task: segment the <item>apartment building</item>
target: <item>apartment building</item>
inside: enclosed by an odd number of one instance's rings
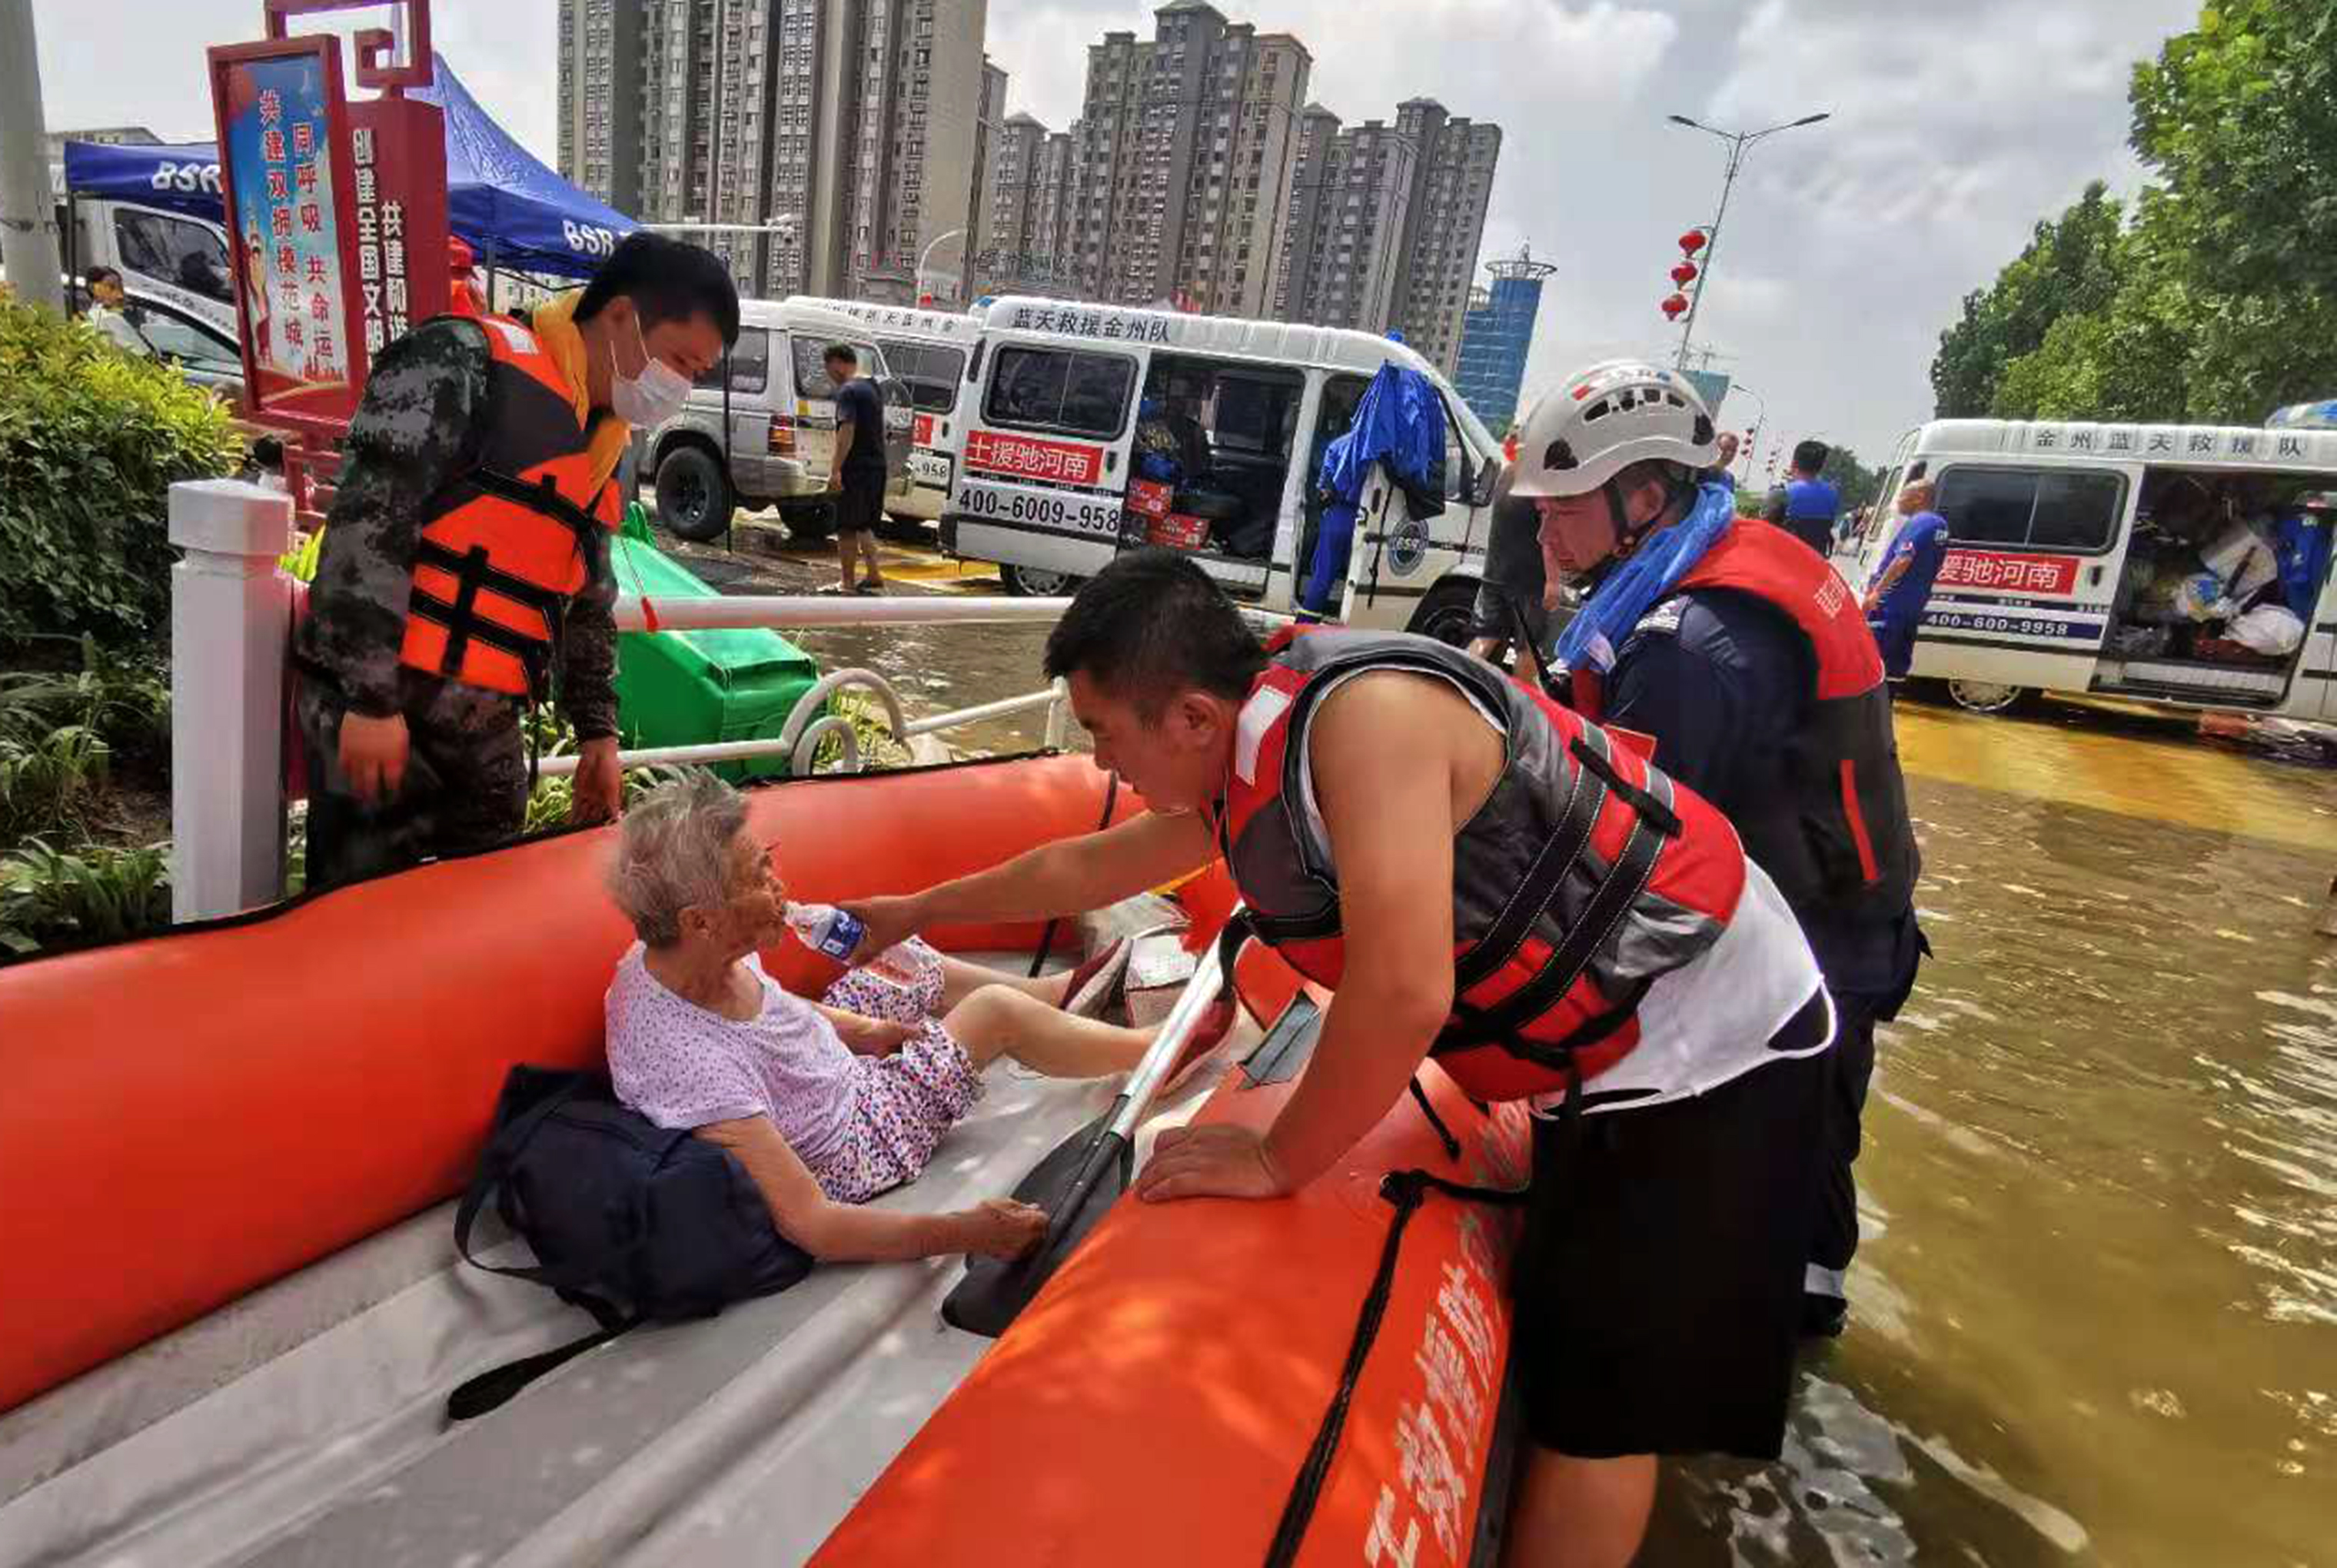
[[[1342,130],[1337,115],[1317,103],[1302,112],[1298,155],[1276,267],[1271,314],[1281,320],[1383,332],[1391,319],[1401,259],[1409,239],[1408,218],[1418,154],[1414,141],[1379,120]]]
[[[1453,371],[1478,258],[1501,139],[1500,127],[1453,117],[1434,99],[1416,98],[1399,104],[1396,131],[1414,142],[1417,151],[1391,325],[1402,331],[1409,345],[1448,374]]]
[[[971,258],[981,249],[989,223],[988,211],[997,137],[1003,129],[1009,75],[985,54],[983,61],[982,83],[976,122],[973,174],[963,253],[968,259],[963,269],[970,279],[973,269]]]
[[[640,211],[640,92],[644,77],[639,44],[644,6],[640,0],[562,0],[557,21],[558,166],[563,176],[624,213]]]
[[[994,136],[983,226],[974,265],[974,287],[986,293],[1066,293],[1074,281],[1068,268],[1064,229],[1075,198],[1074,133],[1052,132],[1026,111],[1009,115]]]
[[[1313,58],[1297,38],[1235,23],[1202,0],[1177,0],[1156,10],[1154,37],[1139,42],[1132,32],[1112,32],[1090,48],[1083,112],[1074,153],[1080,170],[1068,245],[1078,282],[1089,297],[1131,304],[1167,303],[1208,313],[1264,315],[1271,294]]]
[[[963,269],[950,235],[973,227],[983,93],[988,85],[983,49],[988,0],[560,0],[560,167],[569,180],[645,221],[742,226],[698,237],[727,258],[746,291],[766,297],[800,291],[908,301],[915,297],[918,258],[932,252],[934,277],[955,298]]]

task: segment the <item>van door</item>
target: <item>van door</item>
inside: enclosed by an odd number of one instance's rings
[[[2092,687],[2103,653],[2128,543],[2140,471],[2127,468],[2027,465],[1993,460],[1936,459],[1937,510],[1948,520],[1951,542],[1919,633],[1912,673],[1920,677],[1988,682],[2029,688],[2083,692]]]
[[[992,340],[963,415],[957,471],[950,499],[955,552],[962,557],[1072,577],[1090,577],[1107,565],[1119,546],[1137,402],[1149,352],[1139,344]]]
[[[1462,563],[1470,532],[1476,489],[1485,459],[1471,450],[1440,388],[1439,396],[1444,431],[1443,511],[1428,518],[1414,518],[1409,499],[1388,479],[1384,464],[1376,469],[1374,480],[1390,492],[1375,509],[1367,503],[1364,516],[1374,520],[1367,529],[1359,519],[1354,554],[1354,597],[1342,616],[1351,625],[1402,630],[1432,586]]]
[[[2298,685],[2284,710],[2307,717],[2316,712],[2309,689],[2311,683],[2319,682],[2318,716],[2324,720],[2337,721],[2337,568],[2325,577],[2307,635],[2298,675]]]

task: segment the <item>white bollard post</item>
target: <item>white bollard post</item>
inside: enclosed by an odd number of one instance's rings
[[[292,583],[276,567],[292,540],[292,505],[287,495],[249,483],[221,480],[174,483],[169,496],[169,538],[184,554],[171,570],[171,789],[173,920],[183,921],[234,913],[281,898],[285,864],[281,742]]]

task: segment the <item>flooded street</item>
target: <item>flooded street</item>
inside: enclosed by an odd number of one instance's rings
[[[2337,774],[2196,739],[2190,726],[2054,706],[2035,718],[1985,717],[1902,701],[1899,729],[1927,862],[1921,902],[1936,954],[1902,1018],[1884,1030],[1861,1169],[1865,1239],[1853,1274],[1853,1320],[1845,1338],[1810,1354],[1786,1462],[1776,1466],[1697,1465],[1671,1470],[1645,1561],[1655,1564],[1884,1563],[2111,1563],[2146,1568],[2337,1563],[2337,944],[2312,932],[2337,855]],[[915,714],[1035,689],[1042,628],[806,631],[795,638],[829,667],[865,664],[893,679]],[[782,562],[744,554],[732,591],[802,591],[833,573],[825,556]],[[1038,744],[1042,720],[1034,714],[951,737],[970,749],[1003,752]],[[948,591],[958,569],[926,554],[896,565],[904,591]]]

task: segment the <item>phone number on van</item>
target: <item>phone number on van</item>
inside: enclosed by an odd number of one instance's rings
[[[1020,489],[968,484],[960,492],[961,510],[973,517],[1003,520],[1116,538],[1120,527],[1121,507],[1118,498],[1089,499],[1032,493]]]

